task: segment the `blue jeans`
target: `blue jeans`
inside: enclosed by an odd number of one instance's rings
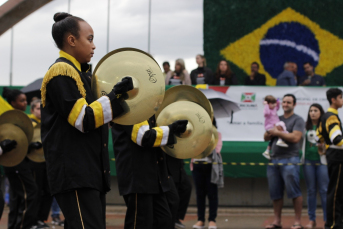
[[[308,212],[309,218],[312,222],[316,220],[315,209],[316,211],[316,195],[318,190],[320,195],[323,211],[324,221],[326,221],[326,204],[328,184],[329,182],[328,169],[326,165],[315,165],[316,163],[320,163],[320,161],[313,161],[305,159],[304,171],[304,175],[307,188],[307,196]],[[311,163],[311,165],[307,165],[307,163]]]
[[[270,196],[272,200],[282,199],[284,194],[284,189],[286,189],[287,197],[293,199],[298,197],[302,195],[300,188],[300,165],[277,165],[278,162],[283,164],[290,163],[299,163],[300,161],[299,157],[292,157],[290,158],[277,159],[273,159],[270,161],[276,165],[267,165],[267,174],[269,189]]]

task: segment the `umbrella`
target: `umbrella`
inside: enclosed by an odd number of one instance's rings
[[[234,101],[227,95],[221,92],[213,90],[214,89],[198,89],[203,92],[206,97],[208,98],[212,105],[214,112],[214,116],[217,118],[222,118],[229,117],[235,112],[239,111],[240,109],[238,103]]]
[[[43,79],[44,78],[40,78],[29,84],[25,87],[21,89],[22,92],[26,94],[28,103],[30,103],[32,98],[35,97],[41,98],[41,91],[40,93],[41,86]]]

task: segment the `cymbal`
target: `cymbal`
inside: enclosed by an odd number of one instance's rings
[[[97,65],[92,76],[92,91],[96,98],[108,94],[116,83],[120,81],[126,76],[132,77],[134,89],[128,92],[128,99],[122,101],[122,105],[125,111],[123,115],[112,120],[116,123],[124,125],[133,125],[145,121],[155,114],[162,103],[165,91],[165,80],[162,72],[158,64],[151,55],[138,49],[130,48],[122,48],[113,51],[104,56]]]
[[[194,158],[199,159],[204,158],[210,155],[216,147],[216,146],[218,142],[218,132],[216,127],[214,126],[212,126],[212,135],[211,140],[209,144],[205,150],[199,155],[196,157]]]
[[[190,101],[198,104],[204,108],[207,112],[212,120],[213,120],[213,110],[212,106],[210,102],[202,92],[196,88],[193,87],[188,85],[180,85],[169,88],[165,93],[165,94],[163,102],[156,114],[156,118],[162,110],[170,104],[175,102],[178,101]]]
[[[173,157],[181,159],[193,158],[197,156],[204,151],[210,142],[212,134],[212,123],[210,117],[205,109],[199,105],[193,102],[185,101],[178,101],[169,105],[162,110],[157,118],[156,122],[158,126],[165,126],[170,124],[178,120],[188,120],[187,129],[180,137],[176,137],[177,143],[171,146],[165,146],[161,147],[166,153]]]
[[[0,165],[7,167],[12,167],[17,165],[24,160],[25,157],[27,153],[28,146],[28,142],[27,137],[21,128],[17,127],[17,126],[10,123],[0,124],[0,142],[6,139],[15,140],[17,143],[16,148],[10,151],[5,153],[0,156]]]
[[[30,151],[27,155],[27,156],[31,161],[39,163],[44,162],[45,162],[45,160],[43,148],[39,148],[41,149],[34,149],[30,150]],[[33,132],[33,137],[31,142],[42,142],[41,139],[41,124],[38,124],[34,127]]]
[[[31,142],[33,135],[33,128],[32,123],[29,117],[23,112],[19,110],[11,110],[4,112],[0,117],[0,124],[10,123],[15,125],[22,129],[26,135],[29,143],[30,142]]]

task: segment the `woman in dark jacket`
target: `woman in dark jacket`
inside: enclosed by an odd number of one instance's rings
[[[237,85],[238,83],[237,79],[235,75],[231,70],[230,66],[229,65],[226,60],[221,60],[218,65],[217,68],[214,79],[214,84],[223,86],[226,85]]]
[[[192,85],[203,84],[214,84],[213,72],[212,72],[210,68],[206,67],[206,60],[204,56],[199,54],[196,57],[196,63],[198,64],[198,68],[195,69],[191,71],[190,78],[191,76],[191,81]]]

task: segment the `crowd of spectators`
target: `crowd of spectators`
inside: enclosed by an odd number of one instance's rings
[[[342,223],[341,218],[335,218],[336,215],[341,215],[342,208],[334,206],[342,206],[343,198],[336,198],[336,194],[341,192],[342,186],[338,186],[339,179],[342,175],[340,169],[342,158],[341,153],[342,147],[338,147],[343,144],[341,123],[338,117],[338,109],[343,106],[342,91],[337,88],[330,88],[326,93],[330,107],[326,113],[320,104],[316,103],[311,104],[308,111],[306,121],[301,117],[293,112],[296,105],[296,97],[292,94],[285,94],[281,103],[283,114],[273,121],[278,123],[283,122],[287,131],[277,128],[276,123],[273,128],[267,127],[264,136],[265,141],[271,141],[270,150],[267,155],[270,163],[267,167],[267,175],[270,198],[273,202],[274,218],[271,224],[268,225],[264,228],[282,228],[281,221],[281,215],[283,206],[284,190],[286,190],[287,197],[292,200],[295,214],[292,229],[300,229],[304,228],[301,223],[301,215],[303,198],[300,187],[300,164],[303,164],[303,171],[306,184],[309,222],[305,227],[306,228],[316,228],[317,193],[319,194],[323,211],[323,217],[325,224],[325,228],[342,228]],[[267,121],[272,111],[277,110],[276,105],[277,101],[273,97],[269,95],[270,98],[266,98],[265,109],[270,111],[264,113]],[[294,79],[290,77],[290,73],[293,69],[292,62],[285,64],[285,70],[281,75],[281,82],[285,81],[294,82]],[[309,63],[305,63],[304,66],[309,75],[315,76]],[[311,85],[312,79],[303,79],[302,84]],[[288,144],[284,145],[278,144],[279,138]],[[302,155],[299,154],[301,148]]]
[[[205,56],[198,54],[196,57],[196,62],[198,66],[196,69],[192,70],[190,75],[186,69],[185,64],[183,59],[176,59],[175,64],[174,71],[171,70],[169,62],[163,62],[163,66],[166,85],[191,85],[204,84],[225,86],[234,85],[239,85],[237,77],[226,60],[220,60],[215,71],[207,67]],[[315,74],[313,65],[309,62],[304,63],[302,66],[306,75],[302,76],[298,76],[298,65],[294,62],[286,62],[283,67],[284,71],[277,77],[276,86],[326,86],[324,78],[321,75]],[[244,80],[244,85],[255,86],[266,86],[266,75],[259,73],[260,65],[256,62],[252,62],[250,73]]]

